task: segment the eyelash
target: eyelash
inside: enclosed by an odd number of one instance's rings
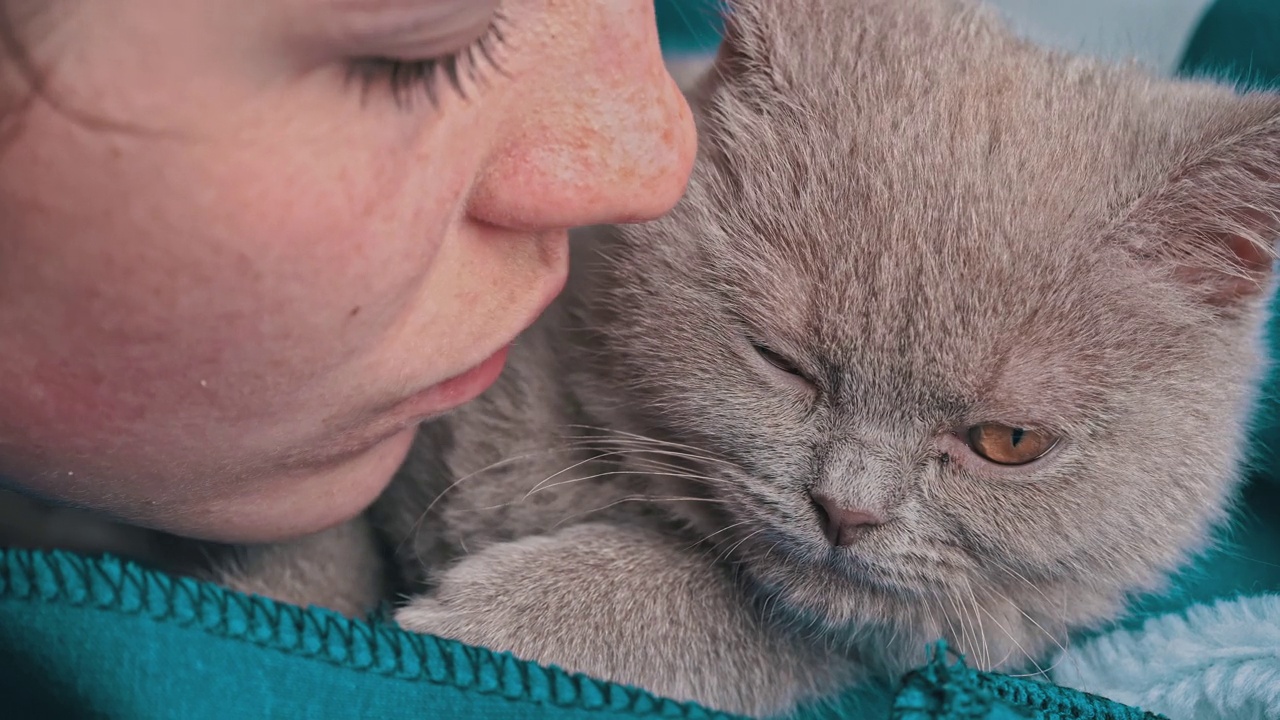
[[[349,77],[359,82],[363,99],[376,85],[386,85],[396,105],[402,108],[411,107],[417,90],[423,92],[434,108],[440,103],[439,84],[442,76],[449,86],[463,98],[468,99],[463,83],[463,76],[475,86],[484,82],[483,72],[486,66],[500,74],[505,74],[494,52],[506,43],[504,28],[507,19],[501,12],[497,12],[484,33],[465,48],[444,56],[415,60],[378,57],[359,58],[351,61]]]

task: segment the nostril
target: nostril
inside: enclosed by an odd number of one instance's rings
[[[811,498],[826,537],[833,545],[844,547],[854,544],[868,529],[885,524],[885,520],[880,514],[861,508],[847,508],[828,497],[821,494],[813,494]]]

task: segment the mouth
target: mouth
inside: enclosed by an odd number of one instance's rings
[[[407,402],[411,404],[421,403],[425,406],[451,408],[464,404],[476,398],[496,382],[504,368],[509,351],[509,343],[464,372],[438,383],[411,397]]]
[[[756,534],[745,542],[737,554],[748,561],[743,564],[743,569],[757,583],[775,590],[792,585],[799,578],[812,589],[835,596],[853,593],[889,599],[914,596],[920,583],[896,566],[892,560],[871,548],[861,552],[856,549],[821,545],[780,532]]]
[[[544,251],[548,257],[549,271],[536,301],[513,329],[508,330],[508,334],[498,349],[465,371],[423,389],[403,400],[395,410],[395,415],[410,418],[413,424],[456,408],[477,398],[495,383],[503,371],[511,346],[518,336],[534,324],[563,291],[568,279],[568,233],[562,233],[560,237],[544,239]]]

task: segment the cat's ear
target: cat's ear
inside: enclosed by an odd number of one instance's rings
[[[1270,280],[1280,234],[1280,99],[1253,100],[1246,102],[1249,119],[1238,122],[1200,150],[1186,155],[1172,170],[1166,183],[1139,202],[1125,224],[1146,240],[1137,247],[1140,255],[1171,268],[1175,277],[1211,307],[1228,313],[1262,293]]]

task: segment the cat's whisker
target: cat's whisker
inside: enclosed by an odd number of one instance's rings
[[[575,449],[597,452],[589,460],[601,459],[607,456],[624,458],[629,464],[666,470],[682,472],[710,481],[720,481],[720,479],[710,476],[693,473],[688,466],[666,460],[663,456],[676,455],[669,451],[654,450],[645,448],[623,447],[610,446],[606,444],[584,444]],[[657,454],[659,457],[650,457]]]
[[[956,632],[955,622],[959,619],[954,617],[955,604],[950,595],[945,592],[936,596],[938,602],[940,614],[946,622],[948,638],[962,653],[966,651],[962,646],[964,642],[963,627],[961,633]],[[943,605],[944,602],[951,605],[951,611],[948,611]]]
[[[728,481],[724,478],[693,472],[687,468],[680,465],[659,460],[654,460],[644,457],[628,458],[628,462],[636,470],[652,470],[670,473],[674,477],[684,477],[702,482],[709,485],[727,485]]]
[[[1068,649],[1071,641],[1069,634],[1067,637],[1067,645],[1064,645],[1055,635],[1045,628],[1033,617],[1016,604],[1008,597],[992,586],[989,590],[998,597],[1005,601],[1006,604],[1014,609],[1037,628],[1058,648],[1061,653],[1060,657],[1064,658],[1070,655]],[[1076,665],[1076,670],[1079,671],[1078,659],[1072,656],[1072,660]]]
[[[958,597],[957,601],[964,616],[968,619],[970,632],[972,638],[974,655],[985,664],[984,645],[986,639],[981,617],[976,610],[976,605],[971,608],[966,602],[963,597]],[[970,612],[971,609],[975,612]]]
[[[493,505],[473,507],[468,510],[472,512],[483,512],[518,506],[539,492],[543,492],[554,488],[603,478],[632,475],[636,475],[648,477],[658,475],[651,472],[640,472],[629,470],[610,470],[580,477],[571,478],[543,487],[536,491],[531,491],[517,499]],[[717,502],[727,502],[718,499]],[[703,497],[704,501],[709,500]]]
[[[1054,601],[1042,589],[1006,563],[999,560],[993,560],[993,564],[999,569],[1011,575],[1036,593],[1050,605],[1055,605]],[[1064,595],[1057,604],[1063,605],[1059,610],[1060,616],[1065,616],[1065,610],[1066,596]],[[1012,602],[1008,597],[1001,595],[1010,605],[1017,607],[1021,613],[1022,609]],[[1028,619],[1040,627],[1038,623],[1028,615]],[[1060,620],[1061,624],[1066,625],[1065,620]],[[1067,638],[1068,646],[1070,642],[1069,634]],[[1046,634],[1053,636],[1045,630]]]
[[[1042,677],[1047,677],[1045,670],[1008,629],[997,619],[989,612],[983,610],[984,614],[1003,631],[1008,638],[1023,654],[1036,669],[1037,673],[1032,673],[1013,675],[1010,677],[1034,677],[1038,675]]]
[[[998,569],[1011,575],[1015,578],[1023,583],[1029,588],[1040,595],[1046,602],[1052,603],[1052,601],[1042,588],[1033,583],[1020,573],[1003,561],[997,558],[991,558],[987,560]]]
[[[413,540],[421,528],[422,524],[440,502],[452,491],[465,482],[520,462],[562,453],[569,453],[581,451],[596,451],[602,448],[609,449],[608,443],[620,441],[599,438],[594,436],[583,436],[579,438],[568,438],[569,442],[553,447],[525,452],[504,458],[464,475],[451,483],[432,499],[411,525],[410,530],[397,546],[397,550]],[[673,451],[636,448],[625,448],[620,450],[611,450],[614,455],[627,455],[633,451],[637,453],[678,455]],[[716,482],[715,478],[688,473],[683,479]],[[595,459],[599,459],[600,454],[574,464],[562,471],[567,471]],[[661,467],[660,461],[648,457],[645,461]],[[415,548],[415,557],[420,563],[424,561]],[[670,467],[684,471],[682,466],[672,465]],[[496,509],[504,506],[500,505],[489,509]],[[690,459],[700,459],[690,455]]]
[[[963,651],[967,654],[972,654],[977,652],[977,643],[976,634],[966,621],[968,620],[968,616],[965,610],[962,602],[952,595],[948,595],[947,598],[949,603],[956,614],[961,630],[961,642],[963,645]],[[970,645],[971,632],[973,641]]]
[[[710,540],[717,535],[737,527],[750,523],[750,520],[743,520],[726,526],[709,534],[701,539],[688,545],[685,549],[691,550],[698,546],[703,544]]]
[[[461,484],[471,479],[518,462],[576,450],[593,450],[591,442],[570,442],[554,447],[528,451],[504,458],[464,475],[453,482],[439,493],[428,506],[423,515],[429,514],[434,505],[447,494]]]
[[[1015,648],[1011,647],[1006,651],[1006,653],[995,667],[1004,667],[1009,658],[1013,655]]]
[[[766,616],[766,621],[770,623],[775,623],[778,612],[778,606],[780,603],[783,592],[782,590],[777,590],[770,594],[766,599],[762,609],[762,615]]]
[[[653,451],[628,448],[605,451],[574,463],[541,480],[527,492],[524,499],[543,489],[550,487],[555,487],[564,483],[553,483],[547,486],[548,482],[564,474],[587,464],[615,457],[628,457],[641,453],[648,453]],[[660,473],[665,476],[702,481],[719,482],[718,479],[704,475],[692,473],[678,466],[672,466],[678,468],[683,472],[675,473]]]
[[[1051,665],[1047,668],[1041,669],[1038,668],[1038,673],[1033,674],[1013,675],[1010,677],[1034,677],[1040,675],[1047,680],[1052,681],[1050,673],[1063,662],[1067,655],[1064,653]],[[1078,663],[1075,669],[1079,670]],[[1078,662],[1074,657],[1073,662]]]
[[[558,528],[570,521],[600,512],[624,503],[633,502],[687,502],[720,503],[725,501],[707,498],[685,497],[676,496],[672,497],[660,497],[636,495],[615,500],[605,505],[586,511],[573,514],[554,524],[552,528]]]
[[[671,448],[639,440],[595,437],[591,436],[571,436],[569,437],[585,443],[589,442],[603,449],[631,449],[636,451],[691,460],[698,462],[726,465],[736,468],[732,463],[715,458],[684,450]]]
[[[939,613],[946,623],[948,634],[953,641],[961,637],[957,632],[956,634],[955,626],[952,619],[951,614],[947,612],[945,608],[939,606]]]
[[[584,465],[599,461],[611,457],[623,454],[618,451],[609,451],[581,460],[552,474],[535,484],[525,495],[523,499],[527,499],[550,481]]]
[[[645,477],[667,477],[703,481],[708,479],[702,476],[685,473],[623,470],[614,470],[597,473],[582,477],[563,480],[531,490],[524,495],[519,502],[523,502],[539,492],[553,489],[559,487],[588,480],[612,476],[631,475],[637,475]]]
[[[678,442],[650,437],[616,429],[580,424],[571,424],[566,427],[575,428],[595,432],[611,433],[632,439],[686,450],[711,459],[713,458],[731,464],[725,456],[706,449]]]
[[[894,652],[896,649],[895,644],[899,636],[901,629],[901,624],[897,622],[891,622],[891,624],[893,631],[886,643],[886,647],[890,648],[890,652]]]
[[[563,452],[567,452],[576,449],[573,444],[526,452],[496,461],[479,469],[466,474],[452,482],[427,504],[426,508],[420,512],[411,525],[410,530],[397,546],[397,551],[416,537],[423,523],[435,507],[445,496],[464,482],[518,462]],[[415,556],[419,563],[423,561],[415,549]]]
[[[1271,568],[1280,568],[1280,564],[1269,562],[1258,558],[1247,556],[1237,552],[1221,549],[1220,552],[1227,556],[1247,562],[1256,564]]]
[[[988,642],[985,623],[982,623],[979,614],[978,601],[976,592],[971,583],[966,583],[968,588],[970,604],[974,612],[974,619],[979,631],[982,649],[982,657],[984,669],[991,669],[990,661],[991,657],[990,647]]]
[[[762,527],[749,534],[737,541],[734,545],[729,548],[717,558],[717,562],[723,562],[725,558],[731,556],[736,549],[749,540],[759,534],[766,530]]]

